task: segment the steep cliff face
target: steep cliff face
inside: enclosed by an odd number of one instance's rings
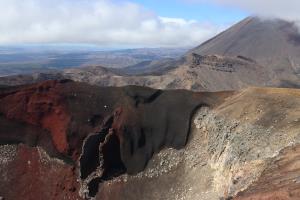
[[[198,107],[216,105],[231,93],[196,93],[185,91],[164,91],[147,88],[129,86],[122,88],[102,88],[63,80],[61,81],[49,81],[33,85],[13,88],[1,89],[0,110],[1,114],[0,119],[1,124],[0,133],[1,144],[12,144],[17,145],[21,143],[31,146],[31,151],[36,151],[37,147],[45,149],[49,155],[63,160],[67,166],[70,165],[74,167],[72,176],[68,177],[76,183],[74,187],[80,189],[79,194],[86,198],[97,195],[98,185],[102,182],[124,173],[135,174],[143,170],[151,156],[165,147],[171,147],[179,149],[184,147],[187,141],[190,130],[191,117]],[[30,195],[21,197],[30,200]],[[0,191],[5,194],[10,191]],[[37,157],[35,163],[40,161]],[[60,171],[55,175],[60,176]],[[78,182],[74,181],[78,178]]]
[[[203,107],[194,115],[190,139],[185,148],[179,151],[172,149],[164,149],[150,161],[145,171],[134,176],[123,175],[102,185],[98,199],[140,199],[176,199],[199,200],[240,199],[259,199],[263,200],[280,199],[300,199],[299,191],[300,187],[299,180],[300,167],[299,163],[300,121],[300,113],[299,106],[300,94],[298,90],[265,89],[253,88],[238,93],[228,98],[220,105],[213,108]]]
[[[195,93],[181,90],[171,91],[164,91],[141,87],[103,88],[64,80],[45,82],[33,85],[0,89],[0,196],[6,199],[87,199],[91,198],[115,200],[126,199],[173,199],[201,200],[238,199],[299,199],[300,181],[299,149],[300,139],[300,90],[261,88],[252,88],[238,92],[206,93]]]
[[[63,101],[60,89],[60,85],[56,82],[47,81],[47,82],[18,91],[11,95],[9,94],[5,97],[1,98],[1,108],[0,112],[4,114],[7,119],[14,120],[22,122],[35,126],[39,126],[43,129],[48,130],[53,140],[55,146],[58,151],[62,153],[66,153],[68,149],[67,138],[66,134],[70,118],[66,112],[66,108]]]

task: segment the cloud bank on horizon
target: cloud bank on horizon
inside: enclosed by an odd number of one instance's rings
[[[242,9],[254,15],[257,15],[262,17],[271,18],[278,18],[293,21],[300,21],[300,1],[298,0],[184,0],[189,2],[208,3],[214,3],[218,5],[224,6],[228,6]]]
[[[207,22],[202,22],[177,18],[171,18],[159,16],[153,11],[147,9],[137,3],[105,0],[91,0],[87,1],[81,0],[8,0],[0,0],[0,44],[39,43],[85,43],[96,44],[104,46],[124,46],[165,47],[192,46],[196,45],[221,31],[223,27]]]

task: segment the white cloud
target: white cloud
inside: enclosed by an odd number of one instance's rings
[[[161,17],[141,6],[130,2],[118,2],[110,0],[10,0],[0,0],[0,44],[15,43],[89,43],[110,46],[193,46],[197,45],[220,31],[222,28],[206,22],[198,22],[194,20],[189,20],[173,18]]]
[[[251,14],[260,16],[265,17],[278,18],[295,21],[299,21],[300,19],[300,1],[298,0],[185,0],[185,1],[205,3],[211,3],[213,2],[217,4],[222,5],[233,7],[240,8],[251,13]]]

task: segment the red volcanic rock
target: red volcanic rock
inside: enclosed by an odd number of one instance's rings
[[[22,144],[22,151],[18,151],[16,158],[10,163],[10,167],[2,170],[9,175],[10,182],[0,180],[0,184],[7,188],[15,182],[20,181],[12,192],[2,193],[9,199],[21,199],[14,196],[19,193],[24,195],[25,199],[76,199],[79,193],[82,197],[94,197],[103,181],[109,180],[124,173],[135,174],[143,170],[153,155],[165,147],[172,147],[178,149],[183,148],[187,142],[189,134],[192,115],[201,106],[215,106],[232,93],[195,93],[187,91],[165,91],[133,86],[119,88],[115,87],[107,88],[92,86],[82,83],[59,81],[49,81],[38,84],[11,88],[0,89],[0,144],[18,144],[23,143],[29,146],[43,148],[51,156],[61,159],[48,165],[42,165],[39,153],[34,149],[27,150]],[[76,179],[81,183],[80,192],[78,190]],[[76,191],[76,195],[72,195],[72,191]],[[49,186],[45,183],[49,180]]]
[[[239,193],[233,200],[298,200],[300,196],[300,181],[299,177],[300,161],[300,145],[295,146],[287,148],[281,151],[277,159],[271,162],[266,170],[264,171],[259,179],[245,191]]]
[[[124,109],[120,107],[115,110],[113,120],[114,118],[112,125],[112,129],[114,132],[114,133],[118,138],[121,144],[122,143],[123,143],[122,135],[124,127],[125,121],[125,120],[129,118],[128,113],[123,111],[125,110]]]
[[[180,182],[177,189],[169,191],[175,194],[196,191],[190,186],[201,187],[210,188],[208,194],[226,199],[247,200],[299,199],[300,189],[299,171],[300,167],[300,146],[290,138],[299,137],[299,90],[265,89],[250,89],[232,96],[233,92],[211,93],[195,93],[183,90],[171,91],[156,90],[148,88],[130,86],[121,88],[103,88],[75,82],[50,81],[35,85],[0,89],[0,195],[9,200],[54,199],[78,199],[83,198],[110,199],[176,199],[168,196],[167,190]],[[120,179],[114,179],[125,173],[134,175],[144,170],[152,156],[165,148],[182,149],[188,144],[184,154],[169,154],[174,158],[184,156],[188,158],[172,165],[156,160],[158,166],[148,170],[150,176],[125,176]],[[274,124],[274,135],[268,130]],[[191,142],[187,144],[190,133],[193,133]],[[220,157],[212,162],[213,170],[210,163],[215,156]],[[202,195],[205,190],[200,189],[198,194]],[[169,159],[163,155],[162,161]],[[160,177],[160,169],[165,174]],[[209,186],[207,182],[217,184]],[[113,182],[112,179],[118,182],[116,186]],[[202,175],[192,177],[195,173]],[[207,172],[208,176],[201,176]]]
[[[8,95],[0,100],[1,105],[0,107],[0,111],[9,119],[15,120],[28,123],[34,125],[40,126],[50,132],[55,146],[59,152],[64,153],[68,152],[67,131],[68,125],[70,121],[70,117],[67,112],[61,93],[61,84],[57,81],[48,81],[43,83],[35,85]]]
[[[58,160],[49,158],[43,150],[36,148],[28,147],[25,145],[18,145],[15,150],[12,160],[6,163],[0,165],[0,176],[6,180],[0,180],[0,193],[6,200],[17,200],[50,199],[81,199],[78,195],[79,185],[76,180],[75,168],[69,165],[66,165],[62,162]]]

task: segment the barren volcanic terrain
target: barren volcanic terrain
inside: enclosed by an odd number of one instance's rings
[[[111,69],[98,66],[92,66],[81,68],[71,69],[67,69],[62,72],[44,73],[39,73],[32,75],[19,75],[0,78],[0,85],[19,85],[33,83],[43,80],[60,79],[70,79],[100,86],[120,86],[131,85],[146,86],[158,89],[185,89],[197,91],[213,91],[236,90],[252,86],[268,86],[275,87],[296,88],[300,88],[300,79],[299,75],[300,69],[300,45],[299,41],[300,35],[294,23],[278,19],[266,20],[255,17],[249,17],[220,34],[197,47],[191,50],[182,57],[175,59],[167,59],[151,61],[146,61],[133,66],[121,69]]]
[[[174,68],[158,74],[130,75],[123,74],[100,66],[96,66],[74,69],[68,69],[61,73],[25,75],[10,76],[0,78],[0,85],[19,85],[33,83],[43,80],[60,79],[70,79],[76,81],[88,83],[93,85],[104,86],[123,86],[130,85],[145,86],[160,89],[186,89],[196,91],[215,91],[234,90],[244,88],[250,86],[281,86],[280,82],[274,80],[274,73],[257,64],[255,61],[242,57],[227,57],[215,55],[203,56],[194,53],[183,58],[179,62],[181,64]],[[297,84],[291,86],[297,88]]]
[[[161,89],[185,89],[197,91],[215,91],[234,90],[244,88],[250,85],[257,86],[268,86],[273,85],[273,73],[264,69],[255,62],[241,57],[226,57],[213,55],[209,56],[201,56],[197,54],[191,54],[184,58],[180,66],[159,75],[139,75],[132,76],[116,74],[100,67],[91,67],[83,69],[70,69],[65,71],[64,76],[75,81],[85,82],[96,85],[105,86],[114,86],[137,85]]]
[[[53,72],[0,77],[0,200],[67,199],[131,200],[300,200],[300,90],[294,88],[300,88],[300,36],[294,24],[281,20],[266,20],[250,17],[190,51],[182,57],[148,60],[123,69],[112,69],[96,66],[68,69]]]
[[[105,88],[66,80],[43,82],[31,85],[12,87],[0,87],[0,196],[7,200],[14,199],[84,199],[133,199],[185,199],[189,200],[250,199],[300,199],[299,163],[300,119],[300,91],[295,89],[251,88],[234,92],[220,92],[214,93],[179,90],[166,91],[134,86]]]
[[[294,73],[298,74],[300,69],[300,35],[297,27],[295,23],[286,21],[279,19],[263,19],[256,17],[248,17],[215,37],[205,42],[199,46],[189,51],[189,53],[194,53],[202,55],[207,55],[216,54],[224,56],[236,56],[238,55],[250,58],[258,62],[259,64],[272,69],[278,73]]]

